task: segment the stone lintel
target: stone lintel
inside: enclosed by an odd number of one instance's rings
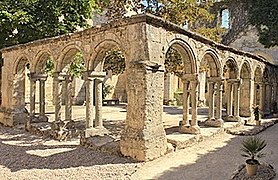
[[[108,134],[109,132],[106,128],[102,127],[96,127],[94,128],[89,128],[85,130],[85,136],[86,138],[94,136],[103,136]]]

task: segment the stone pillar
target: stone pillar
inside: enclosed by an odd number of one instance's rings
[[[238,80],[238,81],[234,83],[234,100],[235,98],[234,105],[234,114],[235,118],[239,120],[240,119],[239,112],[239,104],[240,100],[239,102],[240,94],[240,80]]]
[[[66,89],[65,98],[65,120],[72,120],[72,83],[73,77],[69,75],[68,74],[65,78],[65,87],[66,85],[65,91]]]
[[[259,83],[260,96],[259,94],[260,97],[259,98],[260,102],[259,107],[263,112],[264,114],[264,96],[263,98],[264,94],[264,90],[263,86],[264,88],[264,83]]]
[[[198,134],[200,133],[200,129],[198,125],[197,118],[197,110],[198,92],[198,83],[199,85],[198,76],[195,74],[184,74],[182,78],[183,82],[190,81],[190,83],[184,87],[184,91],[182,92],[186,92],[185,91],[190,93],[191,101],[191,111],[192,109],[191,123],[189,127],[187,122],[184,120],[182,124],[180,126],[179,132],[182,133],[194,134]],[[188,98],[188,94],[183,96],[184,100],[183,98],[185,104],[189,104],[188,103],[188,100],[186,101],[187,97]],[[182,107],[184,108],[183,111],[184,115],[186,115],[188,110],[184,109],[189,107],[186,105]],[[188,87],[189,84],[189,89]]]
[[[40,108],[39,106],[40,111],[39,120],[41,121],[45,121],[46,123],[48,119],[45,114],[45,83],[47,79],[47,74],[41,74],[39,75],[38,76],[39,82],[39,86],[40,90],[39,88],[40,104]]]
[[[216,76],[214,81],[210,80],[209,84],[210,98],[212,102],[210,102],[210,107],[208,108],[212,107],[213,108],[209,109],[209,114],[212,113],[214,113],[214,109],[216,109],[216,110],[215,115],[211,116],[208,117],[212,117],[205,121],[205,123],[206,126],[217,127],[222,127],[224,123],[222,119],[222,98],[223,84],[223,80],[217,77]],[[216,99],[216,108],[215,107],[214,103],[214,99]],[[216,91],[216,98],[214,98],[214,95]]]
[[[95,106],[96,111],[95,116],[95,127],[102,128],[103,128],[102,110],[102,83],[103,79],[99,78],[96,78],[95,81],[95,92],[96,98],[95,102],[96,108]]]
[[[223,126],[222,113],[222,101],[223,95],[222,97],[223,93],[223,81],[221,80],[217,82],[217,96],[216,100],[217,98],[216,107],[216,113],[215,117],[217,121],[220,121]]]
[[[229,81],[228,82],[227,94],[228,93],[227,97],[228,95],[227,100],[227,114],[228,116],[232,116],[233,108],[233,83]]]
[[[183,119],[181,125],[189,127],[190,126],[189,121],[189,90],[188,92],[189,85],[189,81],[183,80]]]
[[[205,93],[206,77],[206,71],[203,71],[199,73],[200,84],[199,85],[199,106],[206,106],[206,100]]]
[[[190,92],[191,94],[191,101],[192,113],[192,117],[191,126],[196,127],[196,131],[197,129],[199,130],[197,119],[197,107],[198,95],[197,97],[198,91],[198,86],[199,82],[197,80],[192,82],[191,81],[192,87],[192,88]]]
[[[35,75],[32,73],[31,72],[29,76],[30,84],[30,116],[29,114],[30,118],[30,122],[32,122],[32,120],[35,116],[35,102],[36,86],[36,80],[33,76]]]
[[[214,86],[215,82],[211,81],[209,83],[208,81],[209,89],[209,105],[208,120],[216,119],[214,117],[214,94],[215,94],[214,90]]]
[[[104,135],[110,133],[103,127],[102,112],[102,82],[107,74],[104,72],[87,71],[83,73],[83,77],[86,82],[86,126],[85,137],[87,137],[99,135]],[[94,107],[93,102],[94,98],[96,103],[95,112],[95,122],[94,119],[94,115],[93,111]],[[93,88],[95,85],[95,98],[94,95]]]
[[[60,121],[61,119],[61,114],[62,98],[62,81],[66,80],[65,79],[65,74],[63,74],[59,72],[55,72],[54,75],[54,85],[56,90],[55,93],[55,121]]]
[[[147,60],[139,60],[135,59],[126,65],[127,77],[127,94],[128,96],[127,115],[125,123],[125,127],[121,134],[120,147],[121,153],[125,156],[129,156],[140,161],[148,161],[159,157],[165,154],[167,150],[167,142],[165,130],[164,131],[162,120],[163,107],[164,75],[163,65]],[[144,51],[139,51],[141,57],[144,56]],[[135,53],[139,52],[137,48],[134,52]]]
[[[84,79],[86,82],[86,129],[89,129],[94,127],[94,106],[93,102],[94,98],[93,88],[94,84],[94,79],[89,77],[85,77]]]

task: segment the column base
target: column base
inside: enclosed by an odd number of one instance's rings
[[[224,123],[225,122],[221,119],[209,119],[205,121],[205,126],[214,127],[223,127]]]
[[[110,132],[104,127],[98,127],[94,128],[89,128],[85,130],[85,138],[91,137],[94,136],[103,136],[108,134]]]
[[[235,116],[231,115],[232,116],[228,116],[224,117],[224,120],[228,122],[237,122],[241,121],[241,118],[239,116]]]
[[[183,125],[179,127],[179,132],[185,134],[200,134],[200,127],[196,125],[194,126],[187,126]]]

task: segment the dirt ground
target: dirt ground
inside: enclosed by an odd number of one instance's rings
[[[105,179],[167,179],[172,180],[176,179],[203,180],[228,180],[235,169],[244,162],[244,158],[240,154],[240,145],[245,136],[236,136],[223,133],[213,138],[208,139],[191,147],[168,154],[156,160],[145,163],[139,163],[127,158],[109,155],[95,152],[80,146],[78,140],[63,142],[54,141],[49,138],[45,139],[29,134],[22,129],[10,128],[0,126],[0,180],[23,180],[44,179],[63,180],[88,179],[92,180]],[[262,132],[258,135],[266,139],[268,143],[265,151],[268,155],[259,161],[266,162],[278,169],[278,123]],[[124,119],[126,113],[124,107],[114,107],[112,108],[104,107],[104,120],[117,121]],[[181,117],[181,109],[177,108],[166,108],[164,114],[163,120],[169,125],[178,123]],[[78,108],[74,113],[74,118],[84,118],[84,112]],[[201,112],[201,117],[205,114]]]

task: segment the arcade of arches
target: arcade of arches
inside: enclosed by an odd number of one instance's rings
[[[2,97],[0,115],[0,122],[5,125],[12,126],[19,123],[34,123],[48,120],[45,114],[45,105],[50,98],[54,106],[55,117],[54,121],[71,120],[72,116],[72,105],[79,103],[82,96],[86,102],[86,136],[102,135],[108,130],[103,126],[102,111],[102,85],[110,74],[103,71],[105,52],[115,48],[119,49],[123,54],[125,61],[125,71],[122,75],[125,82],[122,89],[119,93],[127,99],[125,126],[122,132],[120,142],[120,149],[122,154],[143,161],[155,159],[166,153],[167,149],[166,134],[162,124],[163,102],[171,102],[174,98],[174,94],[178,88],[182,91],[181,95],[183,111],[183,118],[177,121],[180,133],[187,133],[196,134],[200,133],[197,110],[199,106],[208,106],[208,118],[205,123],[207,126],[222,127],[224,121],[240,121],[241,117],[252,117],[252,105],[255,104],[260,106],[264,114],[269,114],[274,110],[272,105],[277,103],[277,71],[276,66],[255,55],[237,50],[214,42],[203,37],[180,28],[159,18],[146,14],[134,16],[68,35],[45,39],[25,44],[7,48],[1,50],[4,61],[2,68],[1,91]],[[171,73],[165,74],[165,58],[169,48],[174,49],[180,56],[182,63],[178,77]],[[69,68],[76,53],[81,53],[85,68],[79,78],[72,77]],[[53,77],[47,74],[45,67],[49,58],[53,59],[54,67]],[[36,104],[38,99],[39,113],[35,114]],[[65,104],[65,114],[61,113],[62,104]],[[26,111],[26,102],[30,102],[30,108]],[[80,94],[75,92],[81,92],[82,88],[84,92]],[[191,107],[191,115],[188,114]]]

